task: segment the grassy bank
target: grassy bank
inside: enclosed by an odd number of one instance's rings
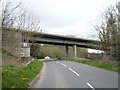
[[[120,68],[117,68],[119,67],[111,64],[105,64],[99,61],[95,60],[83,60],[69,59],[65,59],[65,60],[77,62],[90,65],[92,66],[96,66],[97,67],[106,69],[118,72],[119,70],[120,72]]]
[[[30,64],[27,66],[23,66],[19,65],[21,66],[15,65],[3,65],[2,69],[4,69],[0,72],[2,72],[2,88],[27,88],[32,79],[34,79],[37,74],[38,74],[41,69],[43,65],[43,63],[37,60],[34,61]]]

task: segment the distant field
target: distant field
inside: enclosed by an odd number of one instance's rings
[[[43,63],[37,60],[34,61],[30,64],[28,66],[16,65],[3,65],[2,69],[4,69],[0,72],[2,72],[2,88],[27,88],[29,84],[31,81],[32,80],[34,79],[37,74],[38,74],[41,69],[43,65]]]
[[[65,59],[65,60],[77,62],[90,65],[92,66],[96,66],[97,67],[106,69],[116,71],[116,72],[120,71],[120,67],[118,68],[119,67],[111,64],[105,64],[99,61],[95,60],[83,60],[69,59]]]

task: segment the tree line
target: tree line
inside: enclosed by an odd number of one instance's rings
[[[34,58],[39,58],[40,59],[41,58],[42,59],[46,56],[48,56],[52,58],[61,59],[65,58],[65,46],[53,45],[47,45],[43,44],[45,45],[37,44],[31,44],[31,56],[36,57]],[[87,49],[83,48],[77,47],[77,58],[87,58],[88,57],[88,53]],[[69,48],[68,54],[68,58],[74,58],[73,49],[74,48],[69,46],[68,48]]]

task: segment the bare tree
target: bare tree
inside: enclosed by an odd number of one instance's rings
[[[14,6],[14,3],[9,1],[5,2],[2,2],[2,27],[10,28],[14,28],[16,23],[18,19],[17,18],[21,15],[18,14],[18,10],[20,6],[22,3],[23,2],[19,2],[16,6],[16,3]]]
[[[2,2],[2,17],[1,21],[2,33],[2,44],[3,48],[7,50],[9,52],[13,54],[18,56],[18,54],[14,51],[18,51],[16,50],[20,47],[19,43],[21,42],[19,34],[16,33],[15,27],[18,20],[18,18],[16,17],[20,16],[18,12],[18,10],[20,6],[22,3],[23,2],[19,2],[15,4],[14,3],[7,0],[5,3],[4,1],[0,2],[1,4]],[[20,56],[20,53],[19,54]]]
[[[20,44],[24,42],[29,43],[29,40],[30,36],[34,34],[33,32],[37,32],[40,28],[39,22],[40,23],[39,19],[34,16],[25,8],[23,3],[21,2],[12,2],[9,0],[7,0],[7,2],[0,2],[1,3],[2,3],[2,21],[1,19],[2,27],[2,44],[6,49],[7,47],[7,50],[11,52],[12,51],[13,53],[17,53],[19,52],[14,52],[18,49],[18,45],[20,50],[21,47]],[[12,50],[15,49],[16,49],[16,50]],[[19,55],[21,54],[20,52]]]
[[[99,38],[100,39],[102,48],[109,57],[109,59],[118,61],[120,58],[118,57],[119,55],[118,56],[119,52],[118,54],[119,46],[119,42],[120,44],[119,40],[120,34],[118,33],[119,31],[118,27],[117,29],[117,25],[118,21],[117,23],[118,15],[118,5],[114,6],[112,6],[108,8],[107,9],[105,12],[105,14],[103,18],[103,22],[102,20],[100,25],[96,25],[95,28],[98,32]]]

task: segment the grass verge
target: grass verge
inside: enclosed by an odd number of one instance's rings
[[[65,60],[77,62],[90,65],[92,66],[96,66],[97,67],[106,69],[118,72],[120,72],[120,67],[118,68],[119,67],[111,64],[105,64],[99,61],[95,60],[83,60],[69,59],[65,59]]]
[[[2,88],[27,88],[29,84],[32,80],[33,79],[34,79],[37,74],[38,74],[41,69],[43,65],[43,63],[37,60],[34,61],[30,64],[27,66],[10,65],[3,65],[2,69],[4,69],[0,72],[2,72]]]

